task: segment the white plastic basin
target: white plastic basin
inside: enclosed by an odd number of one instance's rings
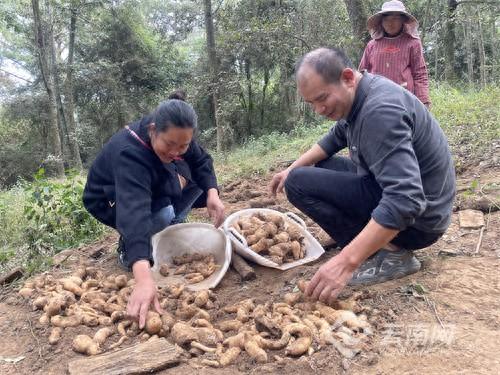
[[[198,223],[184,223],[170,226],[166,228],[152,237],[153,255],[154,265],[152,269],[154,278],[158,286],[161,287],[181,282],[185,282],[182,275],[172,275],[164,277],[159,274],[159,268],[161,264],[166,263],[171,267],[172,274],[176,267],[172,262],[172,257],[188,253],[213,254],[218,268],[213,274],[201,282],[194,284],[187,284],[187,287],[192,290],[198,290],[212,288],[218,284],[226,273],[231,261],[231,243],[224,233],[221,229],[216,229],[212,224]]]
[[[234,213],[226,219],[223,226],[226,233],[230,238],[235,251],[243,257],[263,266],[285,270],[314,261],[324,253],[324,249],[306,228],[305,222],[292,212],[283,213],[269,209],[259,208],[257,209],[245,209]],[[258,212],[269,213],[280,215],[287,221],[293,221],[298,224],[301,229],[304,236],[304,240],[306,252],[305,257],[301,259],[292,262],[284,263],[280,265],[256,253],[248,247],[245,238],[238,233],[232,226],[240,217],[250,216]]]

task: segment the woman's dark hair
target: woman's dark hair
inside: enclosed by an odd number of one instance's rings
[[[176,99],[184,101],[186,101],[186,93],[184,90],[180,89],[177,90],[171,93],[168,97],[168,99]]]
[[[169,99],[160,103],[152,115],[153,121],[155,123],[156,133],[166,131],[171,127],[186,128],[197,129],[197,116],[192,106],[184,101],[185,97],[185,92],[181,90],[177,90],[168,97]]]

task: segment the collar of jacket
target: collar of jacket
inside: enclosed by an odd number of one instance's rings
[[[149,136],[148,127],[148,126],[152,121],[152,120],[151,116],[144,116],[144,117],[137,121],[136,121],[128,126],[145,142],[145,143],[151,147],[151,140]],[[139,142],[136,139],[135,142]]]
[[[347,123],[352,123],[355,121],[358,114],[361,109],[364,102],[368,94],[371,83],[375,77],[371,74],[364,70],[362,72],[363,76],[359,82],[356,91],[352,107],[350,112],[346,119]]]

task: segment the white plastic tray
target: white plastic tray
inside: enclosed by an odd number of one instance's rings
[[[227,271],[231,261],[231,243],[227,237],[221,229],[216,229],[213,225],[202,223],[184,223],[169,226],[152,237],[152,241],[154,265],[152,269],[154,278],[158,286],[162,287],[181,282],[185,282],[182,275],[172,275],[175,267],[172,262],[172,257],[188,253],[197,252],[201,254],[213,254],[218,268],[211,276],[199,283],[185,285],[192,290],[201,290],[215,287],[221,280]],[[167,263],[171,268],[171,274],[166,277],[159,275],[159,268],[162,263]]]
[[[224,230],[231,240],[234,250],[243,257],[263,266],[284,270],[308,263],[317,259],[324,253],[324,249],[320,244],[310,233],[306,228],[304,221],[292,212],[282,213],[278,211],[269,209],[260,208],[256,209],[247,209],[236,212],[229,216],[225,221],[223,226]],[[280,265],[256,253],[248,247],[247,243],[244,237],[239,234],[232,226],[239,218],[246,216],[250,216],[258,212],[269,213],[280,215],[287,221],[291,220],[297,223],[301,229],[304,236],[304,240],[306,252],[305,257],[299,260],[282,264]]]

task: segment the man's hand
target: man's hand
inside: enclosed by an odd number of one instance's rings
[[[321,266],[307,285],[305,292],[305,295],[313,298],[327,304],[331,304],[337,297],[350,280],[357,266],[348,261],[348,259],[340,253]]]
[[[305,294],[326,303],[331,304],[337,297],[352,277],[355,270],[371,255],[389,243],[399,232],[399,230],[386,228],[377,223],[374,219],[370,220],[363,230],[337,255],[320,267],[307,286]]]
[[[139,321],[139,328],[142,329],[145,325],[147,313],[152,304],[157,312],[161,314],[163,313],[159,303],[156,284],[152,278],[149,268],[149,261],[145,260],[139,260],[133,264],[133,270],[136,283],[127,305],[127,315],[131,318]]]
[[[290,172],[289,168],[286,169],[274,175],[270,183],[269,187],[270,193],[275,197],[277,193],[281,193],[283,192],[284,184]]]
[[[223,223],[224,219],[224,206],[222,202],[219,197],[218,193],[216,189],[213,188],[208,190],[207,195],[207,210],[209,215],[212,220],[215,227],[219,227]]]
[[[303,166],[310,166],[314,165],[318,162],[328,157],[328,154],[317,144],[315,144],[307,151],[303,154],[286,169],[274,175],[271,181],[269,186],[269,190],[272,195],[276,196],[277,193],[282,193],[284,186],[286,180],[291,170]]]

